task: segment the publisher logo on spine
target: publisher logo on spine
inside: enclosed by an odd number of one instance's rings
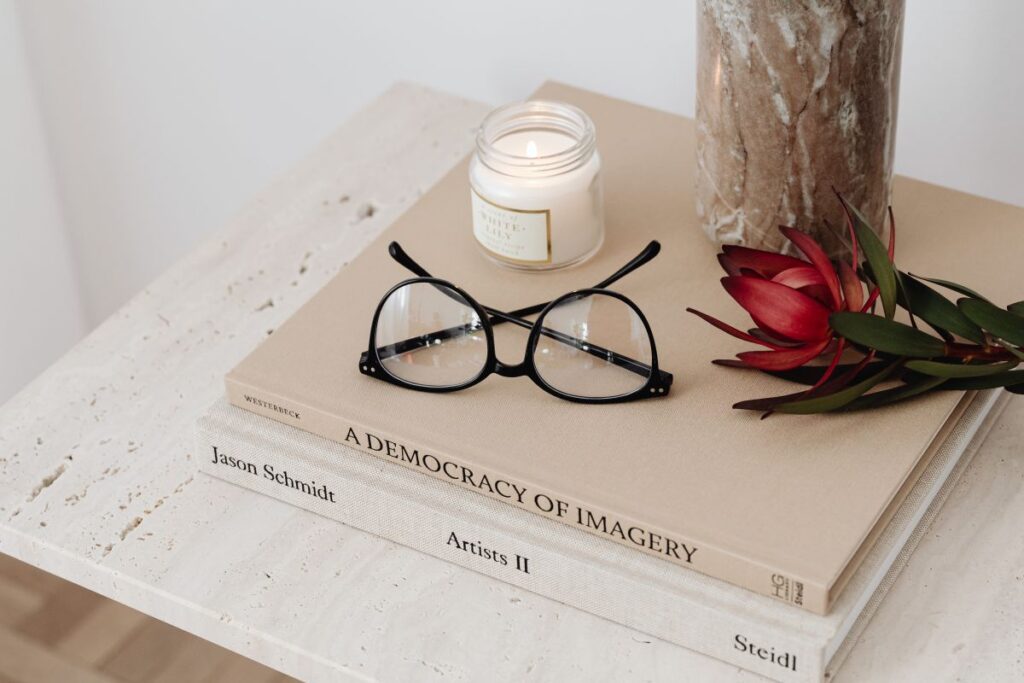
[[[793,580],[784,575],[775,573],[771,575],[772,590],[771,594],[775,597],[788,602],[798,605],[803,605],[804,591],[804,587],[802,582]]]

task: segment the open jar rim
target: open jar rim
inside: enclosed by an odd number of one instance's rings
[[[515,177],[540,177],[556,175],[574,170],[588,161],[596,149],[596,131],[593,123],[587,114],[577,107],[565,103],[542,100],[532,100],[505,105],[491,112],[483,121],[476,135],[476,150],[481,162],[496,172]],[[497,148],[494,144],[508,135],[526,131],[543,131],[559,133],[569,137],[575,142],[564,150],[551,154],[535,156],[528,156],[509,153]]]

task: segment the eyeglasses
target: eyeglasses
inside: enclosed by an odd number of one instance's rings
[[[433,277],[395,242],[389,244],[390,256],[418,277],[399,282],[384,295],[373,316],[368,350],[360,355],[359,368],[362,374],[413,390],[429,392],[449,392],[469,388],[493,374],[508,377],[527,376],[544,391],[564,400],[594,404],[630,401],[668,395],[674,377],[659,368],[654,338],[646,317],[629,298],[605,288],[658,256],[660,244],[653,240],[642,252],[615,273],[593,287],[572,292],[550,301],[507,312],[479,304],[467,293],[447,281]],[[493,327],[506,323],[530,330],[524,359],[514,366],[503,363],[496,357]],[[539,313],[535,322],[524,318]]]

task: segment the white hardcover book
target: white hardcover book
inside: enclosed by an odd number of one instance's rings
[[[197,423],[197,442],[200,471],[577,608],[780,681],[820,681],[842,662],[1005,403],[1005,391],[976,393],[880,533],[829,614],[820,616],[673,564],[395,465],[340,444],[236,408],[221,400]]]

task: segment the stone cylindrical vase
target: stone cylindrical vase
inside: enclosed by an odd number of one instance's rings
[[[833,187],[862,211],[881,235],[890,198],[904,10],[904,0],[698,0],[697,153],[697,210],[705,231],[715,241],[785,252],[788,244],[776,226],[792,225],[812,234],[834,257],[845,252],[845,245],[832,229],[845,230],[845,218]]]

